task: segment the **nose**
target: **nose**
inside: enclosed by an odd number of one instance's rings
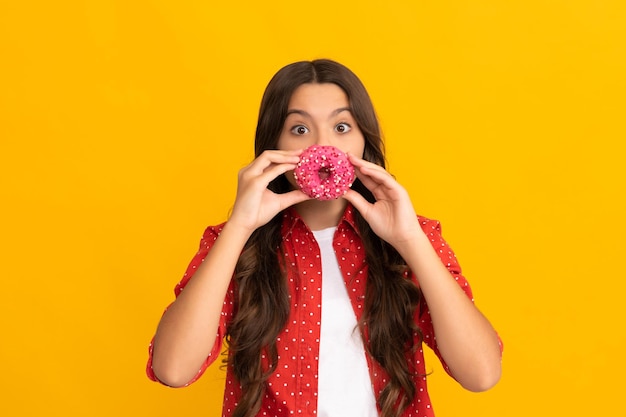
[[[328,132],[324,130],[318,130],[316,137],[316,142],[315,144],[319,146],[332,146],[332,135]]]

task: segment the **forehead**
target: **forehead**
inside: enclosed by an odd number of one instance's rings
[[[289,110],[295,109],[310,110],[317,108],[335,110],[336,108],[349,106],[349,101],[347,95],[340,87],[335,84],[329,83],[307,83],[299,86],[293,93],[289,102]]]

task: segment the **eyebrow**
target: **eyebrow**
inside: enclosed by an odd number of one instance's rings
[[[312,118],[310,114],[307,112],[303,110],[297,109],[289,109],[287,113],[287,117],[292,114],[298,114],[308,118]],[[335,110],[331,113],[329,118],[331,118],[345,111],[351,112],[352,111],[350,107],[342,107]]]

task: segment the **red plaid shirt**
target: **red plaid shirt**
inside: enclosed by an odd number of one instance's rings
[[[282,229],[283,243],[282,248],[286,260],[291,263],[287,277],[291,301],[290,320],[277,338],[279,361],[276,370],[269,378],[261,409],[257,416],[315,415],[317,406],[317,382],[321,311],[321,260],[319,248],[312,233],[293,208],[284,211]],[[333,244],[340,268],[357,320],[361,318],[364,307],[367,271],[364,251],[354,219],[353,207],[348,205],[335,233]],[[442,237],[439,222],[419,217],[420,224],[443,262],[470,299],[472,295],[471,290],[452,251]],[[417,394],[403,416],[434,416],[427,389],[423,352],[421,344],[412,357],[417,372],[414,378]],[[204,364],[190,384],[199,378],[207,368],[220,354],[227,326],[233,316],[236,297],[233,279],[226,295],[214,347]],[[207,228],[201,241],[199,250],[191,262],[182,280],[175,288],[176,297],[181,292],[207,254],[222,229],[223,225]],[[445,368],[449,372],[438,350],[428,307],[424,304],[416,310],[415,320],[421,330],[424,343],[434,350]],[[241,394],[240,387],[231,369],[227,369],[222,416],[231,416]],[[382,391],[388,379],[388,374],[366,354],[375,396]],[[150,344],[150,356],[147,367],[147,376],[156,381],[151,365],[152,349]],[[415,344],[419,343],[419,336],[415,334]]]

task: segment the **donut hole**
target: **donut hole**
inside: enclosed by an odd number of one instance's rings
[[[321,181],[325,180],[330,177],[331,173],[331,171],[329,167],[323,167],[318,170],[318,174]]]

